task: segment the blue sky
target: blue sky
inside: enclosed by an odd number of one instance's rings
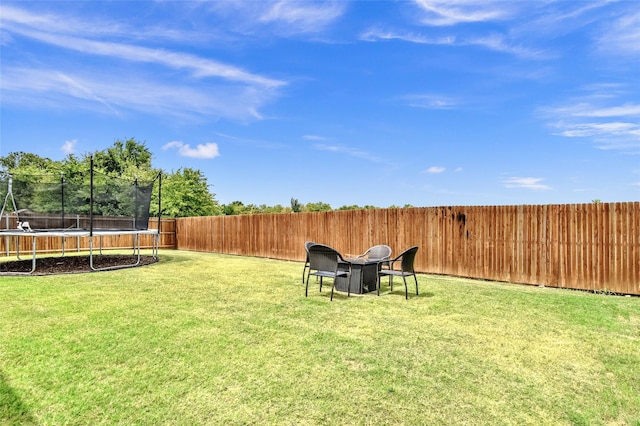
[[[0,155],[22,150],[60,161],[69,153],[81,155],[112,146],[114,140],[132,138],[145,142],[154,155],[153,165],[170,172],[186,167],[202,170],[218,202],[289,206],[292,197],[303,203],[322,201],[331,205],[417,206],[587,203],[597,199],[607,202],[640,200],[640,2],[634,1],[297,1],[1,1],[1,78]]]

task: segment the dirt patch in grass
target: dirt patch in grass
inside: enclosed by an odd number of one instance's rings
[[[32,275],[44,275],[95,272],[91,269],[90,260],[90,256],[81,256],[47,257],[36,259],[36,268]],[[131,265],[137,263],[137,256],[129,255],[93,255],[93,267],[97,269],[114,267],[119,266]],[[0,274],[24,273],[32,270],[32,259],[23,260],[0,262]],[[140,263],[136,266],[144,266],[158,261],[152,256],[140,256]]]

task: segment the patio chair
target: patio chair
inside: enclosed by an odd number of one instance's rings
[[[371,261],[378,261],[378,273],[384,268],[389,270],[389,263],[392,252],[392,250],[389,246],[385,245],[376,245],[371,247],[362,254],[357,256],[357,258],[366,258]],[[380,285],[378,281],[379,281],[379,273],[376,277],[376,286],[378,291],[378,295],[380,294],[379,289]]]
[[[307,241],[304,245],[306,254],[306,258],[303,270],[302,277],[302,282],[304,285],[305,281],[306,271],[309,266],[309,247],[315,243],[311,241]]]
[[[392,250],[389,246],[385,245],[376,245],[371,247],[362,254],[357,256],[357,258],[361,258],[365,257],[371,260],[378,260],[380,261],[385,260],[389,260],[392,254]]]
[[[323,278],[329,278],[333,279],[331,294],[332,301],[337,277],[344,277],[349,278],[351,274],[351,264],[343,258],[339,252],[333,248],[322,244],[313,244],[308,248],[309,260],[309,265],[307,275],[305,293],[306,298],[308,295],[309,280],[311,275],[313,275],[320,278],[320,292],[322,291],[323,283]],[[350,284],[347,287],[348,296],[350,296]]]
[[[402,252],[402,253],[395,258],[389,261],[390,266],[389,269],[382,269],[377,273],[379,274],[378,281],[378,295],[380,290],[380,278],[383,276],[389,276],[390,289],[393,291],[393,276],[401,276],[403,279],[405,287],[405,298],[408,299],[408,289],[406,277],[409,276],[413,276],[415,281],[416,291],[416,295],[418,295],[418,284],[414,266],[415,257],[419,247],[418,246],[414,246]],[[396,263],[399,263],[400,268],[396,270]]]

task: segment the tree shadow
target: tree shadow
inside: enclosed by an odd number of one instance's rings
[[[16,392],[10,387],[4,375],[0,370],[0,424],[17,425],[37,425],[27,406]]]

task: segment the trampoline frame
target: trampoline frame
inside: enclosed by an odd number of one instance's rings
[[[139,230],[79,230],[49,230],[37,231],[0,230],[0,235],[7,238],[14,237],[16,240],[16,256],[20,261],[20,237],[31,237],[32,241],[31,255],[32,269],[28,272],[12,271],[0,272],[0,275],[31,275],[36,271],[37,263],[37,237],[59,237],[63,239],[62,250],[62,254],[64,257],[64,242],[67,237],[89,237],[89,249],[90,271],[102,271],[127,268],[138,266],[141,260],[141,235],[153,235],[153,243],[151,249],[154,260],[158,260],[159,231],[155,229]],[[122,235],[133,235],[133,255],[135,259],[134,263],[98,268],[94,266],[94,237],[99,237],[99,254],[102,254],[102,236],[119,236]]]

